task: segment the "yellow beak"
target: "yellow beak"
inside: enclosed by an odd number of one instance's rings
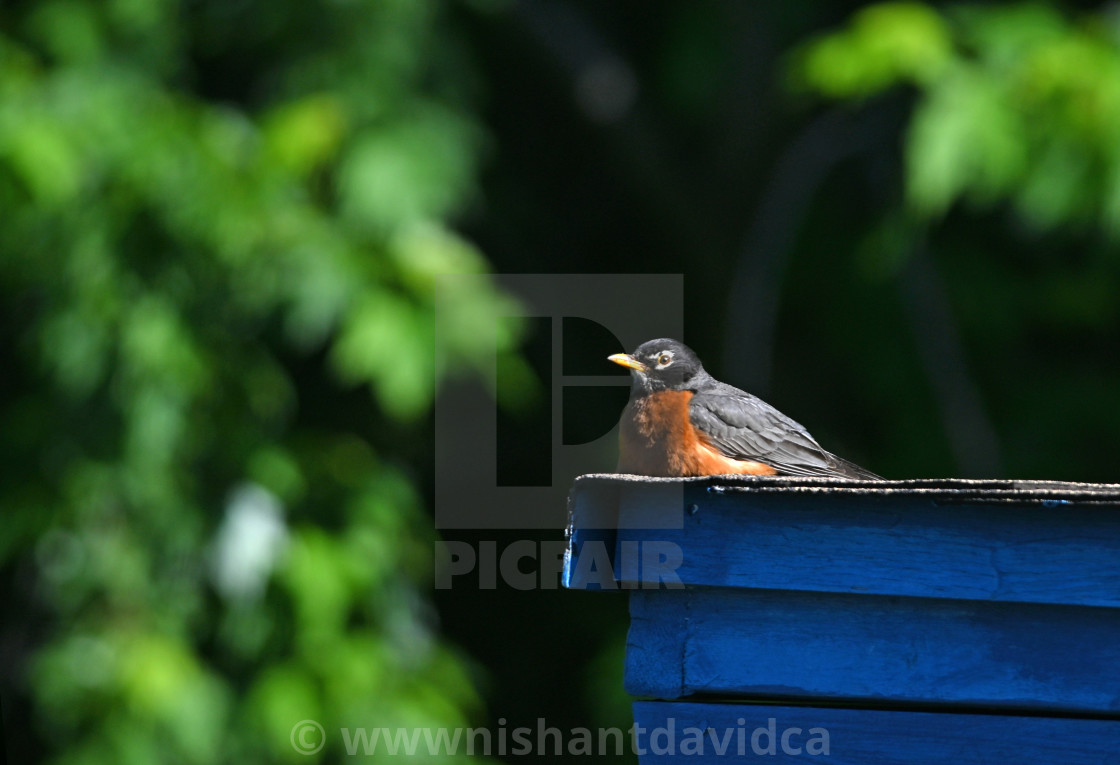
[[[623,366],[640,371],[646,371],[647,367],[640,361],[629,355],[620,353],[609,356],[608,360]]]

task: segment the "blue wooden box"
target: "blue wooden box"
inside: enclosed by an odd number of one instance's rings
[[[639,761],[727,762],[728,758],[859,763],[1120,763],[1120,485],[960,480],[869,482],[753,477],[657,479],[600,475],[579,477],[571,493],[565,587],[629,592],[631,620],[624,682],[634,704]]]

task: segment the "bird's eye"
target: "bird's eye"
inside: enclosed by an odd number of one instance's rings
[[[658,366],[666,366],[670,364],[672,360],[672,356],[668,354],[661,354],[658,359]]]

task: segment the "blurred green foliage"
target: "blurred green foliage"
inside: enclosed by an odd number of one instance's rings
[[[1108,481],[1116,476],[1111,460],[1120,418],[1108,381],[1117,375],[1114,363],[1120,302],[1120,145],[1114,135],[1120,120],[1120,24],[1112,6],[1092,8],[1029,1],[935,5],[912,2],[875,3],[855,11],[847,22],[798,46],[788,58],[787,81],[798,94],[832,102],[839,111],[890,125],[861,169],[891,167],[864,187],[873,210],[862,227],[850,226],[859,265],[868,280],[905,285],[902,303],[925,374],[911,376],[910,389],[933,383],[942,413],[957,405],[954,469],[967,475],[988,474]],[[921,474],[928,475],[936,440],[913,435],[951,428],[931,421],[919,424],[913,406],[900,402],[890,416],[902,428],[895,436],[927,445]],[[895,357],[877,351],[870,382],[901,373]],[[941,305],[917,311],[919,295]],[[988,417],[985,435],[972,425]]]
[[[1086,14],[1075,20],[1052,6],[1039,3],[964,5],[941,11],[915,2],[875,4],[859,11],[845,28],[816,40],[799,52],[795,78],[801,86],[835,99],[862,100],[903,83],[917,89],[918,99],[906,139],[907,203],[922,218],[941,216],[959,199],[980,207],[1010,199],[1026,223],[1042,232],[1064,226],[1098,228],[1112,238],[1120,237],[1120,144],[1116,140],[1116,125],[1120,123],[1120,25],[1111,13]]]
[[[310,717],[336,733],[340,726],[465,725],[479,705],[464,661],[435,635],[425,592],[434,535],[409,473],[362,434],[378,428],[373,422],[305,422],[306,397],[368,385],[383,422],[414,423],[430,409],[437,375],[432,354],[434,281],[440,272],[484,273],[484,259],[446,225],[471,199],[484,136],[472,117],[470,72],[437,2],[166,2],[162,0],[50,0],[5,8],[0,43],[0,295],[5,312],[3,435],[3,565],[30,572],[32,613],[17,617],[44,626],[16,675],[33,709],[34,736],[52,763],[183,763],[308,761],[289,743],[292,724]],[[482,276],[444,305],[461,329],[447,339],[451,362],[468,370],[483,334],[471,330],[507,303]],[[319,758],[339,755],[340,737],[332,734]]]

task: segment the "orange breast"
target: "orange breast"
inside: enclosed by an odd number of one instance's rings
[[[620,457],[617,470],[623,473],[654,476],[686,476],[744,474],[772,475],[777,473],[776,468],[761,462],[729,458],[721,454],[703,439],[702,435],[691,424],[688,408],[693,393],[686,391],[665,391],[652,394],[627,405],[620,422]]]

